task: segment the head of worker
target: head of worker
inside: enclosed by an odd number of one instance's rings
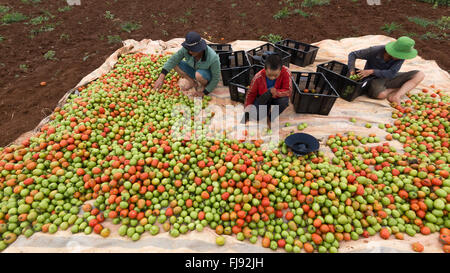
[[[415,58],[416,57],[418,53],[416,49],[414,49],[415,41],[412,39],[406,36],[402,36],[395,41],[389,42],[391,43],[386,44],[385,49],[386,53],[388,54],[391,59],[397,60],[401,59],[402,60]]]
[[[266,59],[265,60],[265,67],[266,77],[270,80],[276,80],[280,75],[282,67],[282,60],[280,55],[275,53],[268,55]]]
[[[188,50],[189,54],[194,57],[198,57],[202,55],[207,46],[206,41],[203,39],[201,37],[197,32],[193,31],[189,32],[188,32],[185,38],[185,40],[182,44],[183,47]]]

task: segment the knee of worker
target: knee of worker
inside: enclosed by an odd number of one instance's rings
[[[425,77],[425,73],[422,71],[416,71],[418,72],[414,75],[413,80],[414,78],[416,82],[419,83],[423,81]]]
[[[196,80],[200,82],[202,85],[206,85],[208,81],[198,72],[195,73]]]
[[[374,80],[370,83],[370,85],[367,93],[369,97],[374,98],[378,98],[379,94],[383,91],[385,90],[384,81],[380,81]]]
[[[279,98],[274,101],[273,105],[278,105],[279,107],[279,113],[281,113],[288,107],[289,103],[289,97],[281,97],[283,98]]]

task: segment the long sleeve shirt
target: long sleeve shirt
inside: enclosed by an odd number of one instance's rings
[[[220,61],[219,57],[213,49],[207,46],[203,56],[199,61],[195,61],[194,57],[188,53],[188,50],[183,47],[171,56],[168,61],[164,65],[161,73],[165,75],[176,66],[184,59],[188,64],[196,70],[203,69],[211,71],[211,79],[205,88],[206,93],[212,92],[216,87],[220,79],[221,74],[220,67]]]
[[[360,50],[351,52],[348,56],[348,65],[349,71],[353,71],[355,67],[355,63],[356,59],[362,59],[367,60],[364,70],[373,69],[374,71],[374,75],[378,78],[384,78],[391,79],[395,77],[405,60],[394,60],[392,59],[386,62],[384,59],[385,48],[384,44],[379,46],[375,46]]]

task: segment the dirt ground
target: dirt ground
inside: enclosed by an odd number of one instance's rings
[[[21,134],[32,129],[46,116],[50,113],[62,96],[86,75],[103,63],[106,58],[123,44],[112,39],[117,34],[122,40],[129,39],[140,40],[146,38],[168,40],[175,37],[183,37],[188,30],[195,30],[212,42],[223,43],[234,40],[259,39],[263,35],[274,34],[308,43],[316,42],[325,39],[336,39],[373,34],[380,34],[398,37],[407,34],[415,33],[416,47],[423,58],[436,60],[441,67],[448,71],[450,67],[450,58],[448,57],[449,39],[420,39],[419,37],[427,33],[437,33],[441,30],[434,26],[423,27],[408,20],[407,17],[419,17],[434,21],[449,13],[450,7],[442,7],[434,10],[430,4],[409,0],[383,1],[381,6],[368,6],[365,1],[332,0],[330,5],[302,9],[309,17],[293,14],[286,18],[276,20],[272,16],[291,3],[295,4],[302,1],[284,1],[262,0],[254,1],[212,0],[200,5],[198,1],[180,0],[165,1],[111,0],[105,1],[81,0],[82,6],[74,6],[69,10],[64,0],[7,0],[0,0],[0,6],[8,6],[11,12],[20,12],[27,16],[27,20],[0,26],[0,110],[0,146],[4,146],[11,142]],[[380,29],[384,24],[392,22],[400,23],[402,27],[389,34]],[[126,22],[137,22],[141,27],[130,32],[124,31],[120,25]],[[48,21],[33,25],[29,19],[47,15]],[[51,50],[55,53],[53,60],[44,58],[44,54]],[[48,84],[44,87],[39,86],[42,81]]]

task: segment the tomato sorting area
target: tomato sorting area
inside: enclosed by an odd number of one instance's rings
[[[41,132],[21,144],[3,149],[1,155],[1,217],[2,247],[6,247],[19,237],[37,236],[42,232],[52,234],[59,230],[74,233],[97,233],[108,238],[111,221],[116,226],[117,236],[125,236],[134,241],[166,231],[165,236],[181,240],[198,232],[201,237],[208,227],[227,238],[226,247],[232,237],[247,244],[255,243],[269,249],[293,252],[336,252],[344,242],[373,236],[394,239],[394,234],[445,233],[448,226],[449,171],[448,136],[448,96],[436,87],[426,89],[410,97],[405,105],[392,110],[391,119],[383,124],[387,138],[369,134],[346,132],[332,134],[324,140],[327,147],[316,155],[296,158],[282,145],[272,150],[261,150],[259,141],[244,143],[234,140],[172,141],[169,132],[173,121],[169,110],[177,103],[187,104],[197,114],[192,101],[177,90],[177,75],[171,74],[162,93],[151,91],[151,84],[167,55],[137,53],[122,56],[111,71],[81,88],[52,114],[51,122],[41,128]],[[389,144],[398,143],[404,151]]]

